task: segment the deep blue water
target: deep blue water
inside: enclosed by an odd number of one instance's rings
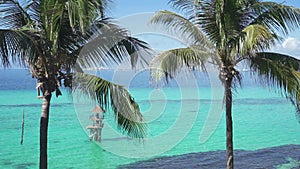
[[[127,85],[129,83],[128,87],[135,88],[151,88],[156,87],[155,82],[151,80],[149,70],[143,70],[139,71],[127,70],[120,71],[112,70],[102,70],[96,73],[99,76],[105,79]],[[0,90],[23,90],[21,89],[35,90],[35,86],[36,80],[32,78],[29,71],[25,69],[0,69]],[[185,86],[189,86],[189,75],[183,74],[177,79],[168,81],[168,85],[163,79],[159,84],[160,86],[171,87],[178,87],[178,80],[186,81],[185,83],[181,83]],[[209,76],[205,73],[197,72],[189,74],[197,78],[197,86],[202,87],[206,87],[210,86]],[[261,86],[261,84],[255,82],[257,81],[256,76],[252,76],[250,72],[243,72],[243,81],[242,86],[248,86],[246,87],[257,86]],[[129,76],[131,78],[127,78],[130,74],[134,74],[133,76]],[[96,72],[88,72],[94,74]]]

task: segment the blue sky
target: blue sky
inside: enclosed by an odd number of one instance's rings
[[[115,0],[108,11],[108,15],[113,17],[117,19],[121,18],[121,22],[122,24],[126,21],[125,25],[123,25],[131,31],[131,29],[136,29],[140,26],[140,29],[145,28],[145,25],[150,18],[145,16],[138,17],[138,15],[143,15],[143,13],[152,12],[152,13],[161,10],[173,10],[168,4],[168,0]],[[287,36],[284,37],[284,41],[274,46],[271,50],[274,51],[291,55],[300,58],[300,29],[299,29],[292,32]],[[139,34],[138,37],[146,41],[155,48],[159,48],[160,50],[164,50],[168,49],[173,45],[176,47],[180,46],[177,40],[167,40],[174,37],[166,37],[162,38],[157,36],[157,34],[152,31],[141,32],[139,29],[138,33],[135,31],[133,31],[133,35]],[[283,4],[294,6],[300,8],[300,0],[273,0],[274,2],[285,3]],[[130,25],[128,28],[128,24]]]
[[[111,7],[111,12],[113,12],[113,16],[116,17],[121,17],[135,13],[148,12],[154,12],[159,10],[170,9],[171,9],[169,4],[168,6],[168,0],[114,0],[113,4],[114,3]],[[300,1],[298,0],[274,0],[272,1],[280,3],[284,2],[284,4],[293,6],[300,7]]]
[[[168,1],[164,0],[114,0],[112,5],[110,11],[113,17],[124,17],[124,16],[133,14],[138,13],[151,12],[155,12],[160,10],[171,9],[169,5],[168,6]]]
[[[127,15],[134,14],[132,13],[149,12],[154,12],[160,10],[167,9],[171,9],[170,6],[169,4],[168,6],[168,0],[114,0],[113,3],[113,5],[111,7],[111,12],[113,12],[114,17],[121,17]],[[272,1],[280,3],[283,3],[287,5],[295,6],[296,7],[300,7],[300,1],[298,0],[269,0]]]

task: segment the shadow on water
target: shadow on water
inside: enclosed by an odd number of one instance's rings
[[[262,149],[253,151],[239,150],[235,150],[235,168],[238,169],[247,169],[245,168],[254,169],[300,169],[300,145],[285,145],[287,146],[282,146]],[[154,168],[159,169],[190,168],[211,169],[215,169],[226,168],[226,151],[212,151],[214,152],[209,152],[193,153],[175,156],[154,158],[149,160],[136,162],[131,164],[119,166],[119,169],[125,169]]]

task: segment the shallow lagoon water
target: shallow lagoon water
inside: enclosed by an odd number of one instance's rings
[[[209,108],[212,104],[210,100],[210,89],[206,84],[197,89],[191,88],[185,91],[199,91],[200,97],[182,99],[179,88],[171,85],[161,89],[162,95],[157,94],[157,89],[149,87],[148,79],[146,75],[137,76],[134,80],[140,82],[130,86],[130,91],[135,99],[139,104],[142,111],[146,112],[145,116],[149,119],[149,138],[154,138],[163,134],[176,124],[177,117],[182,113],[186,113],[181,120],[193,123],[187,133],[181,133],[179,124],[177,131],[168,135],[166,140],[161,140],[154,149],[168,145],[167,139],[171,139],[177,135],[183,135],[182,140],[169,149],[162,151],[154,156],[146,156],[142,158],[129,158],[132,154],[141,153],[137,150],[129,149],[127,145],[135,145],[139,147],[147,146],[147,140],[142,143],[112,134],[108,129],[108,125],[115,129],[112,112],[107,114],[105,120],[105,126],[103,130],[103,142],[99,145],[89,141],[85,128],[80,125],[84,123],[84,118],[79,117],[69,95],[64,91],[62,97],[58,98],[53,97],[49,129],[49,150],[48,154],[49,168],[88,168],[92,169],[124,167],[128,164],[159,157],[172,156],[193,153],[200,154],[191,162],[202,168],[196,159],[203,160],[209,158],[210,167],[218,168],[225,156],[225,125],[223,115],[216,129],[206,142],[202,143],[199,142],[200,133],[207,117]],[[253,152],[257,156],[248,156],[247,161],[256,160],[258,156],[267,161],[282,158],[272,165],[267,165],[272,168],[295,168],[300,160],[299,150],[300,140],[300,124],[295,115],[295,110],[291,103],[277,94],[259,85],[247,78],[243,88],[238,90],[234,97],[234,107],[233,111],[234,125],[234,146],[237,154]],[[0,70],[0,129],[0,168],[38,168],[39,118],[41,105],[41,100],[36,99],[35,82],[29,75],[27,71],[21,70]],[[24,144],[20,145],[22,114],[23,109],[25,113],[25,131]],[[105,149],[105,145],[114,145],[114,148],[125,152],[123,156],[110,150]],[[139,167],[146,167],[149,163],[139,163]],[[197,119],[191,119],[192,114],[197,112]],[[105,76],[110,77],[113,72],[106,72]],[[166,161],[158,160],[157,164],[166,163]],[[283,151],[285,152],[283,156],[278,155]]]

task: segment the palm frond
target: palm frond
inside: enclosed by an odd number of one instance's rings
[[[252,53],[263,50],[268,49],[273,45],[275,44],[275,40],[279,39],[276,35],[271,32],[265,27],[261,25],[255,24],[254,25],[250,25],[243,29],[238,39],[237,46],[236,48],[233,48],[238,51],[232,51],[235,53],[239,53],[244,56],[250,54],[248,53]]]
[[[217,45],[221,43],[220,30],[220,23],[217,22],[218,17],[218,13],[221,13],[216,10],[221,10],[217,8],[217,1],[212,1],[206,0],[208,1],[201,1],[200,4],[200,9],[195,9],[193,14],[192,12],[189,17],[192,22],[199,27],[200,27],[210,40],[213,44]]]
[[[37,47],[34,43],[32,37],[25,32],[26,31],[16,30],[0,30],[0,59],[2,62],[2,66],[3,64],[5,68],[11,64],[10,62],[17,63],[24,66],[28,66],[28,64],[33,63],[37,60]]]
[[[185,68],[189,68],[191,70],[199,69],[205,70],[205,66],[204,65],[208,58],[212,58],[213,54],[199,49],[190,47],[191,48],[182,48],[169,50],[162,53],[157,56],[152,60],[150,64],[151,76],[153,79],[154,77],[157,83],[160,80],[164,77],[165,77],[167,81],[169,78],[173,78],[177,74],[185,67]]]
[[[263,80],[261,82],[268,84],[269,86],[273,86],[280,89],[279,91],[283,93],[287,98],[291,99],[298,109],[300,111],[299,107],[300,101],[299,93],[300,89],[300,77],[299,73],[300,67],[300,60],[297,59],[290,56],[285,55],[276,53],[260,52],[262,53],[257,53],[255,57],[249,57],[249,64],[251,69],[258,73],[259,77]]]
[[[93,75],[82,73],[75,73],[73,78],[73,84],[72,90],[80,92],[83,95],[93,99],[98,102],[100,106],[106,109],[111,108],[114,113],[116,121],[120,130],[125,133],[132,137],[137,138],[145,138],[146,134],[147,127],[144,121],[143,117],[141,113],[138,104],[134,100],[130,94],[125,88],[121,86],[102,79],[99,77]]]
[[[52,54],[56,53],[56,52],[58,48],[58,36],[63,23],[69,21],[67,20],[63,20],[65,10],[64,9],[64,4],[62,1],[54,0],[50,0],[48,1],[42,1],[41,6],[41,10],[43,27],[45,32],[45,37],[46,35],[47,39],[51,44],[51,50]]]
[[[253,3],[250,1],[224,1],[200,0],[200,1],[195,9],[195,14],[192,14],[190,17],[193,22],[202,29],[212,42],[221,48],[225,48],[227,46],[232,46],[231,42],[236,40],[236,39],[240,33],[245,27],[249,25],[249,12],[247,8],[248,4]]]
[[[80,57],[78,60],[79,63],[82,68],[94,68],[102,66],[105,67],[114,66],[121,63],[127,59],[130,58],[133,67],[139,62],[146,64],[148,64],[148,62],[151,51],[146,43],[135,38],[128,36],[128,32],[126,30],[106,21],[99,22],[98,21],[94,26],[87,37],[91,38],[87,41],[85,45],[81,52]]]
[[[34,23],[40,26],[41,25],[42,25],[41,21],[40,8],[41,0],[30,0],[26,5],[24,8],[24,9],[28,15],[32,22],[36,22]]]
[[[11,0],[0,0],[0,28],[5,29],[3,28],[9,29],[22,27],[30,22],[30,17],[17,1]]]
[[[279,32],[285,34],[294,29],[299,27],[300,25],[300,9],[294,7],[276,3],[274,2],[259,2],[252,5],[253,18],[254,18],[252,22],[254,24],[258,23],[259,24],[263,24],[271,30],[274,32],[272,33]]]
[[[172,33],[177,36],[181,36],[179,38],[185,41],[187,45],[200,45],[204,46],[208,48],[214,48],[214,47],[207,38],[206,36],[200,29],[187,19],[175,13],[168,11],[160,11],[155,14],[152,18],[150,22],[154,24],[160,24],[164,26],[170,33]]]
[[[136,68],[139,62],[142,66],[146,65],[147,66],[149,65],[149,61],[151,58],[151,54],[152,52],[147,43],[138,39],[133,37],[128,36],[118,43],[118,46],[124,47],[124,48],[130,57],[130,61],[131,65],[132,68]]]
[[[84,32],[89,29],[91,25],[95,20],[99,19],[99,14],[102,19],[105,18],[105,10],[111,2],[110,0],[68,0],[65,4],[66,9],[70,20],[70,24],[72,28],[79,27],[80,31]]]
[[[171,4],[174,8],[179,10],[183,12],[187,15],[192,15],[194,14],[196,9],[200,7],[203,3],[206,3],[202,0],[169,0],[169,4]]]
[[[113,2],[110,0],[92,0],[91,2],[94,6],[95,7],[97,8],[100,13],[101,20],[102,19],[106,18],[105,17],[105,13],[108,8],[109,10],[109,5]]]
[[[81,0],[71,0],[66,2],[66,6],[68,13],[71,27],[74,28],[75,26],[79,26],[80,29],[83,33],[86,29],[86,26],[90,26],[91,25],[86,25],[91,23],[92,19],[95,19],[97,13],[94,13],[94,16],[90,16],[91,14],[88,15],[89,10],[91,10],[91,4],[85,2]]]
[[[74,35],[75,34],[80,37],[82,36],[90,30],[93,24],[96,20],[99,14],[97,10],[99,10],[99,2],[94,0],[85,1],[81,0],[70,0],[66,1],[52,0],[42,1],[41,6],[41,10],[43,23],[43,27],[45,30],[45,34],[51,43],[51,47],[52,53],[56,53],[60,46],[59,41],[63,41],[64,37],[66,37],[70,34]],[[62,34],[66,32],[68,34]],[[79,40],[76,37],[75,40]]]

